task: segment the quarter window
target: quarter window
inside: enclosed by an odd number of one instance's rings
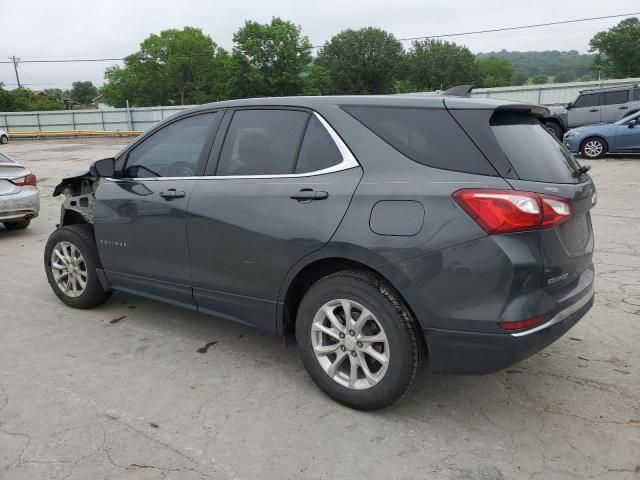
[[[309,117],[307,112],[288,110],[275,110],[262,109],[258,110],[240,110],[235,112],[227,132],[220,156],[217,173],[221,176],[289,174],[293,172],[302,136]]]
[[[132,149],[128,155],[123,177],[130,178],[159,177],[190,177],[198,174],[200,155],[215,122],[219,121],[221,113],[215,112],[188,117],[169,124]]]
[[[315,115],[310,119],[300,151],[295,173],[307,173],[322,170],[339,164],[342,160],[342,156],[336,144],[328,132]]]
[[[640,88],[634,88],[633,91],[633,100],[636,101],[640,101]]]
[[[598,106],[599,102],[599,98],[600,94],[598,92],[593,94],[586,94],[580,95],[578,99],[574,102],[573,107],[578,108]]]
[[[623,90],[619,91],[604,92],[602,104],[605,105],[612,105],[626,103],[628,100],[628,90]]]

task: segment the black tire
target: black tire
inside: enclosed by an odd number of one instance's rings
[[[17,230],[26,229],[30,224],[31,219],[26,219],[28,220],[14,221],[8,221],[3,223],[6,229],[9,230]]]
[[[558,123],[554,122],[548,122],[547,121],[546,126],[553,134],[558,140],[562,142],[563,138],[563,131],[561,127]]]
[[[603,157],[607,154],[608,149],[608,145],[606,141],[599,137],[589,137],[583,141],[580,147],[580,152],[582,156],[588,159],[599,159]],[[599,150],[598,148],[596,145],[599,145]]]
[[[8,138],[6,135],[2,135],[0,138],[0,144],[7,144],[9,139]]]
[[[426,352],[423,335],[408,309],[393,290],[381,278],[364,271],[353,270],[335,273],[324,278],[313,285],[305,295],[298,310],[296,324],[296,338],[304,366],[313,380],[324,392],[337,401],[349,407],[361,410],[373,410],[387,407],[395,402],[408,392],[424,363]],[[311,330],[314,318],[319,309],[328,302],[337,299],[346,299],[356,302],[369,310],[383,328],[388,340],[389,352],[389,360],[386,372],[379,382],[369,388],[358,390],[340,384],[328,375],[320,364],[313,350]]]
[[[87,225],[71,225],[59,228],[52,233],[47,242],[44,253],[44,261],[47,278],[50,285],[57,297],[64,303],[72,308],[87,309],[98,305],[110,298],[111,292],[103,289],[97,276],[96,268],[101,268],[101,265],[91,227]],[[69,242],[79,250],[85,262],[87,277],[86,286],[81,295],[74,297],[68,295],[58,287],[54,279],[51,264],[51,258],[54,247],[61,242]]]

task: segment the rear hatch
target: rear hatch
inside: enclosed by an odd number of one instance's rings
[[[27,169],[18,164],[1,154],[0,155],[0,196],[14,194],[20,192],[21,187],[15,185],[9,180],[15,178],[22,177],[30,173]]]
[[[512,169],[501,168],[506,181],[516,190],[560,197],[570,201],[572,213],[569,219],[551,228],[539,230],[540,247],[544,263],[543,288],[548,289],[560,288],[572,282],[588,269],[592,269],[592,259],[594,240],[590,212],[596,202],[596,191],[592,180],[568,150],[540,123],[535,115],[525,109],[497,109],[489,118],[485,117],[485,126],[488,120],[491,140],[494,148],[482,149],[491,161],[495,160],[486,154],[500,152],[500,156],[506,156]],[[464,119],[466,115],[458,115]]]

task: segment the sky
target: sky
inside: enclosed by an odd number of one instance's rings
[[[640,3],[636,0],[456,0],[443,1],[423,0],[225,0],[113,0],[100,2],[88,0],[22,0],[15,2],[0,0],[0,60],[5,61],[12,55],[24,59],[120,58],[137,51],[139,45],[148,35],[165,29],[192,26],[200,28],[222,47],[231,50],[233,34],[247,19],[267,23],[274,16],[289,20],[300,26],[313,45],[321,45],[342,29],[374,26],[389,31],[399,38],[447,34],[599,16],[640,12]],[[607,29],[619,22],[621,18],[506,32],[457,36],[446,39],[465,45],[475,53],[502,50],[577,50],[586,54],[590,38],[599,31]],[[97,63],[43,64],[19,64],[20,82],[35,90],[51,87],[68,88],[75,80],[90,80],[100,86],[104,81],[103,70],[116,62]],[[8,88],[15,88],[16,80],[12,64],[0,64],[0,81]]]

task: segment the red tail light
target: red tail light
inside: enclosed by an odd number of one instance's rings
[[[32,174],[30,174],[23,177],[21,177],[10,180],[12,183],[18,186],[36,186],[37,182],[36,176]]]
[[[530,328],[541,323],[546,317],[545,315],[541,315],[530,319],[517,321],[503,322],[498,323],[499,327],[505,330],[513,331],[516,330],[520,330]]]
[[[563,198],[529,192],[510,190],[464,189],[455,192],[452,197],[489,235],[549,228],[569,219],[572,214],[570,202]]]

